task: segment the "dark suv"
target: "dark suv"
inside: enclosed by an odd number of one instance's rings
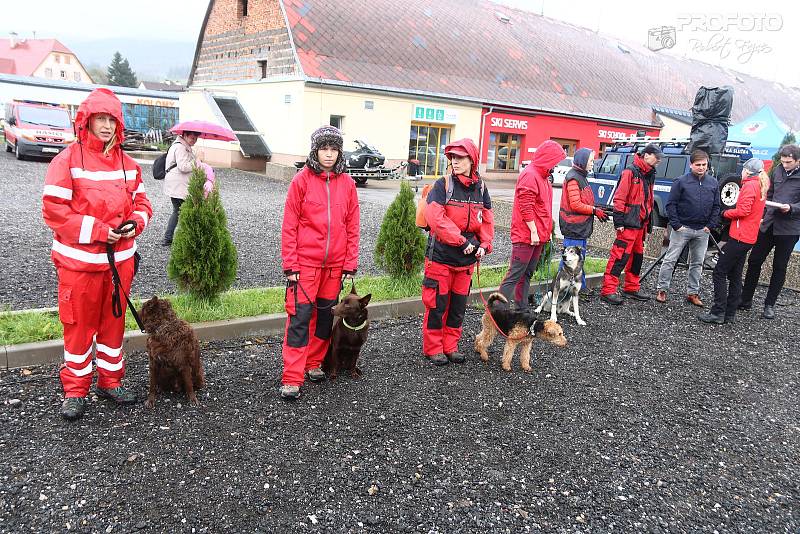
[[[589,182],[592,188],[597,206],[613,205],[613,197],[621,172],[632,163],[633,155],[650,143],[658,144],[664,154],[656,169],[656,178],[654,186],[654,196],[653,225],[663,227],[667,225],[666,203],[674,180],[690,171],[689,153],[685,150],[689,140],[671,140],[636,138],[618,142],[607,148],[601,160],[595,163],[594,175],[589,177]],[[734,207],[738,198],[742,165],[753,155],[744,145],[727,145],[723,154],[710,154],[709,173],[717,177],[720,187],[721,210]]]

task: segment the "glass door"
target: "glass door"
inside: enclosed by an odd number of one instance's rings
[[[448,162],[444,154],[444,148],[449,142],[451,128],[428,124],[411,124],[409,150],[409,160],[419,160],[420,172],[428,177],[435,177],[442,176],[446,171]]]

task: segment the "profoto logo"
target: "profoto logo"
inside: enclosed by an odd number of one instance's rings
[[[648,48],[654,52],[664,49],[669,49],[674,47],[676,43],[676,28],[673,26],[660,26],[662,27],[652,28],[648,31]]]

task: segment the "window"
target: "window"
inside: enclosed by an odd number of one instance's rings
[[[514,171],[519,170],[521,138],[522,136],[508,133],[494,132],[490,133],[488,150],[487,155],[487,170],[501,170]]]
[[[286,94],[284,98],[284,103],[289,104],[292,102],[292,98],[291,94]]]
[[[687,159],[683,157],[669,157],[667,158],[662,158],[662,162],[657,167],[657,176],[659,175],[661,170],[663,170],[663,159],[667,159],[667,163],[664,177],[668,179],[674,179],[685,174],[686,170],[686,165]]]
[[[66,71],[62,70],[60,72],[60,76],[62,79],[66,79]]]
[[[258,63],[260,74],[261,79],[263,79],[267,77],[267,72],[268,64],[267,60],[259,60]]]
[[[52,78],[53,72],[52,73],[52,68],[45,68],[45,76],[49,78]]]
[[[61,59],[60,55],[56,54],[54,54],[54,59],[55,63],[60,63],[60,59]]]
[[[621,158],[621,154],[617,153],[607,154],[604,159],[599,169],[598,173],[615,174],[620,164]]]
[[[64,59],[65,64],[70,64],[70,56],[66,55],[65,54]]]
[[[81,76],[80,72],[76,71],[74,73],[74,81],[79,82],[81,81]]]
[[[552,138],[550,139],[556,142],[562,146],[568,156],[573,156],[577,147],[578,141],[576,140],[557,138]]]
[[[450,128],[431,124],[419,124],[411,123],[408,157],[409,161],[417,161],[419,166],[419,174],[430,176],[442,176],[447,170],[448,162],[443,150],[450,140]]]
[[[240,0],[241,14],[242,18],[248,16],[248,0]]]
[[[343,129],[343,122],[344,116],[336,115],[331,115],[330,118],[329,124],[341,130]]]
[[[369,110],[373,110],[374,108],[374,101],[366,100],[364,102],[364,109]]]

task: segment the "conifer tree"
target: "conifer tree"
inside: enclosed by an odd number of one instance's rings
[[[774,169],[780,164],[780,148],[788,144],[792,144],[796,143],[796,138],[793,132],[789,131],[784,137],[780,145],[778,150],[772,157],[772,165],[770,169],[769,174],[770,178],[772,178],[774,173]]]
[[[426,238],[421,229],[416,226],[416,206],[414,202],[414,194],[407,182],[402,181],[399,193],[386,212],[379,233],[376,245],[375,255],[377,265],[395,277],[412,277],[419,273],[423,264],[426,244]]]
[[[227,220],[217,187],[212,191],[208,198],[204,198],[203,186],[206,179],[205,171],[196,167],[193,171],[189,183],[187,196],[180,210],[179,224],[174,237],[171,256],[167,266],[168,275],[180,288],[196,298],[204,300],[215,300],[220,293],[230,288],[236,276],[237,268],[237,253],[227,227]]]
[[[133,72],[127,59],[123,58],[117,50],[114,55],[107,71],[108,84],[112,86],[137,87],[138,83],[135,73]]]

